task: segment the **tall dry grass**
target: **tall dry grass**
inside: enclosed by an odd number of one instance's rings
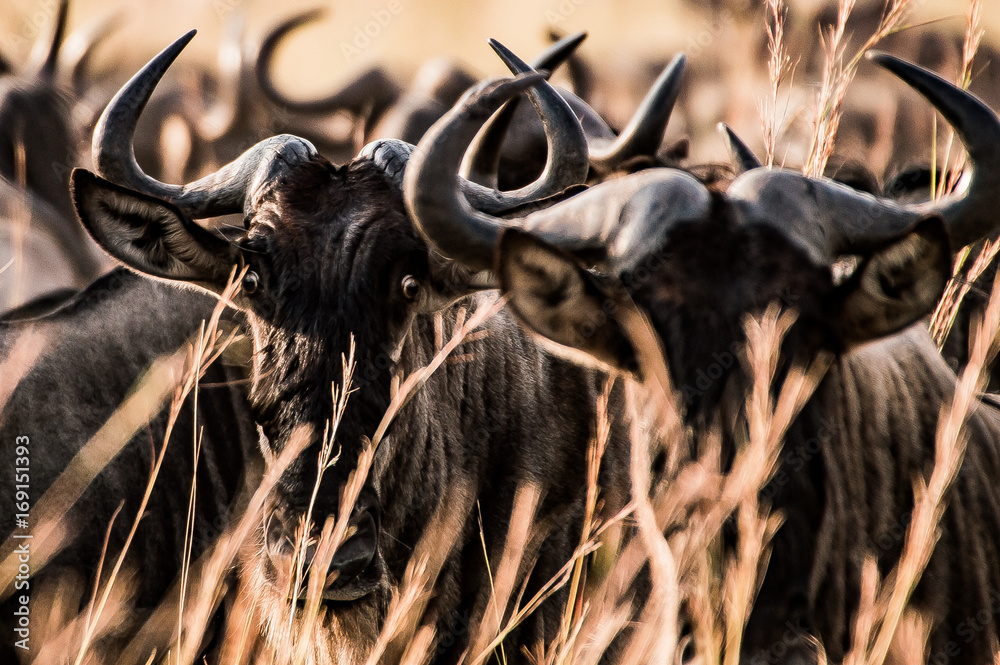
[[[880,22],[875,31],[852,56],[847,56],[847,22],[856,4],[856,0],[839,0],[837,21],[835,25],[826,27],[821,34],[821,44],[825,57],[822,80],[815,104],[813,118],[813,131],[807,158],[803,170],[808,175],[814,177],[822,176],[833,153],[842,116],[843,104],[850,85],[856,76],[858,67],[866,53],[877,45],[880,41],[900,28],[910,6],[910,0],[889,0]]]
[[[901,623],[906,621],[906,605],[929,560],[940,534],[939,525],[946,506],[945,495],[954,480],[963,460],[967,442],[963,434],[963,426],[986,386],[988,366],[995,359],[1000,328],[1000,281],[995,281],[984,318],[976,324],[970,361],[961,374],[952,401],[942,407],[938,422],[934,468],[929,480],[918,478],[914,484],[915,505],[905,538],[903,552],[895,568],[879,586],[873,560],[866,564],[866,586],[870,586],[865,606],[859,614],[854,650],[846,662],[876,665],[885,661]]]
[[[939,302],[931,318],[930,329],[939,348],[943,348],[946,340],[952,329],[962,303],[973,285],[978,282],[994,260],[1000,248],[1000,240],[986,239],[978,243],[961,249],[957,254],[954,265],[952,278],[944,295]],[[984,32],[981,27],[982,8],[981,0],[970,0],[966,16],[966,25],[962,53],[962,63],[956,83],[966,90],[972,84],[975,60]],[[951,155],[955,136],[950,128],[947,146],[942,162],[943,166],[938,165],[936,139],[934,146],[934,162],[932,172],[932,194],[938,200],[956,189],[964,172],[965,160],[964,153],[953,159]],[[943,171],[943,177],[938,180],[938,169]],[[974,253],[976,258],[969,265],[969,259]]]
[[[767,66],[769,86],[768,95],[763,98],[759,104],[759,111],[764,142],[764,164],[768,167],[774,167],[776,148],[779,134],[787,119],[788,109],[788,101],[779,112],[779,101],[781,90],[794,74],[794,64],[788,52],[785,40],[785,26],[787,19],[788,9],[783,0],[767,0],[767,15],[765,19],[769,58]]]
[[[650,476],[650,456],[663,445],[671,449],[684,439],[676,395],[634,384],[626,388],[642,411],[633,422],[632,500],[611,515],[601,516],[608,488],[598,486],[598,470],[611,433],[610,384],[601,398],[595,439],[589,443],[585,519],[579,544],[560,571],[530,598],[520,585],[545,535],[534,517],[543,489],[529,485],[520,489],[503,551],[488,554],[491,590],[488,610],[471,629],[465,663],[520,660],[523,654],[511,652],[503,638],[560,590],[569,590],[554,642],[530,646],[532,658],[538,663],[598,663],[612,649],[620,663],[677,661],[692,638],[680,632],[685,607],[700,608],[693,619],[697,634],[711,634],[716,655],[738,653],[740,635],[766,562],[767,543],[779,521],[757,502],[757,494],[773,473],[783,432],[818,379],[821,367],[790,374],[773,400],[771,387],[780,342],[792,319],[774,309],[747,323],[746,370],[757,387],[747,399],[748,420],[739,426],[742,442],[732,473],[721,474],[720,446],[706,446],[698,459],[674,455],[668,478]],[[502,300],[463,321],[430,365],[401,380],[389,412],[344,489],[344,506],[336,519],[321,525],[302,524],[297,551],[316,545],[310,564],[298,558],[287,589],[287,600],[280,625],[270,627],[269,640],[261,640],[269,610],[255,603],[259,590],[241,580],[233,588],[232,579],[242,557],[261,556],[259,549],[246,547],[262,523],[270,491],[284,467],[313,440],[310,432],[298,432],[280,459],[269,460],[269,470],[237,521],[203,557],[186,563],[178,589],[146,622],[121,652],[134,662],[195,663],[208,640],[210,619],[225,604],[226,624],[208,662],[315,663],[316,639],[331,611],[320,602],[332,555],[347,536],[347,515],[371,467],[377,445],[397,411],[462,342],[502,306]],[[394,590],[385,622],[365,660],[369,662],[426,662],[435,645],[435,626],[423,617],[438,572],[449,554],[458,526],[475,499],[469,487],[455,487],[414,553],[406,574]],[[86,599],[80,591],[81,613],[53,607],[42,657],[80,663],[119,663],[118,654],[101,648],[130,614],[129,576],[122,553],[108,562]],[[185,369],[172,392],[172,412],[194,386],[206,363],[218,357],[220,337],[211,321],[197,347],[185,353]],[[718,547],[722,524],[734,513],[748,536],[732,559]],[[335,413],[342,414],[350,395],[352,359],[347,357],[342,385],[333,387]],[[337,418],[324,433],[321,470],[334,460]],[[650,569],[649,595],[636,599],[634,586],[646,564]]]

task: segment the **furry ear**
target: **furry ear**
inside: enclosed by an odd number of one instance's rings
[[[582,352],[585,357],[627,372],[638,372],[636,351],[615,315],[620,310],[615,299],[575,257],[528,234],[514,229],[508,229],[502,236],[498,244],[495,268],[502,293],[508,297],[511,309],[528,328],[577,356]]]
[[[224,289],[234,265],[239,263],[238,251],[231,243],[211,233],[189,219],[172,204],[113,184],[85,170],[76,168],[71,175],[72,197],[79,217],[89,233],[102,248],[115,258],[136,271],[157,277],[188,282],[218,293]]]
[[[850,344],[859,344],[886,336],[902,330],[933,311],[946,286],[952,270],[949,240],[942,221],[937,217],[922,220],[914,230],[901,239],[867,258],[854,276],[844,287],[838,319],[843,338]]]

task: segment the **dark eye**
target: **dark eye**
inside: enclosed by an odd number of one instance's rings
[[[411,275],[406,275],[401,282],[401,286],[404,297],[411,300],[415,299],[419,293],[420,287],[419,281]]]
[[[249,271],[242,277],[241,287],[243,292],[248,295],[252,294],[257,290],[259,282],[259,277],[257,273],[253,271]]]

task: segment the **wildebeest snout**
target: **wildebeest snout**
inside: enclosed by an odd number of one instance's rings
[[[363,495],[355,506],[349,519],[345,537],[334,553],[326,573],[326,585],[322,594],[325,601],[350,601],[364,597],[384,583],[385,569],[378,545],[380,526],[380,507],[377,500]],[[295,545],[305,513],[301,511],[278,507],[269,517],[265,526],[265,546],[274,580],[280,588],[287,588],[291,594],[297,566]],[[307,541],[301,548],[301,578],[299,600],[305,600],[305,578],[318,558],[322,525],[328,519],[333,521],[337,519],[337,512],[314,511],[312,515],[313,528]]]

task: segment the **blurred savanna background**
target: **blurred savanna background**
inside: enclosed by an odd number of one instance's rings
[[[290,98],[310,99],[325,95],[370,66],[383,65],[405,86],[429,57],[447,56],[479,77],[504,75],[507,71],[485,43],[492,36],[527,58],[548,45],[550,31],[590,33],[580,53],[591,64],[594,81],[592,103],[615,126],[624,126],[649,83],[678,51],[687,52],[691,65],[681,103],[684,112],[673,120],[666,138],[691,137],[695,161],[724,160],[725,150],[714,130],[715,123],[726,120],[755,147],[760,147],[760,103],[771,87],[767,77],[766,3],[762,0],[629,0],[569,0],[466,2],[455,0],[382,0],[360,2],[301,0],[278,3],[255,0],[146,0],[116,3],[109,0],[79,0],[70,6],[70,31],[114,10],[122,12],[120,26],[93,55],[93,73],[106,75],[117,85],[167,43],[193,27],[200,31],[175,70],[198,63],[211,70],[218,59],[218,47],[227,31],[242,30],[248,49],[278,21],[301,11],[321,7],[325,16],[298,29],[282,42],[275,59],[274,76]],[[781,155],[790,166],[805,161],[813,94],[821,83],[823,58],[819,26],[836,23],[837,3],[826,0],[788,0],[785,45],[793,66],[787,87],[794,87],[783,115],[786,125],[802,124],[781,143]],[[962,0],[915,0],[909,3],[901,31],[885,41],[882,48],[916,58],[950,76],[959,69],[967,3]],[[5,0],[0,19],[0,48],[9,59],[25,61],[39,31],[47,31],[58,6],[56,0]],[[1000,46],[1000,2],[982,2],[980,23],[986,34],[973,73],[973,90],[992,91],[994,102],[1000,99],[1000,63],[991,61]],[[875,83],[851,91],[848,105],[886,111],[896,94],[911,102],[918,99],[875,67],[862,64],[859,76]],[[848,56],[871,35],[885,6],[881,0],[857,0],[848,25]],[[887,145],[874,158],[848,137],[838,147],[879,170],[906,165],[891,163]],[[871,144],[880,128],[855,128]],[[929,145],[926,154],[907,154],[902,161],[928,160]],[[928,120],[932,113],[919,103],[913,112]]]

